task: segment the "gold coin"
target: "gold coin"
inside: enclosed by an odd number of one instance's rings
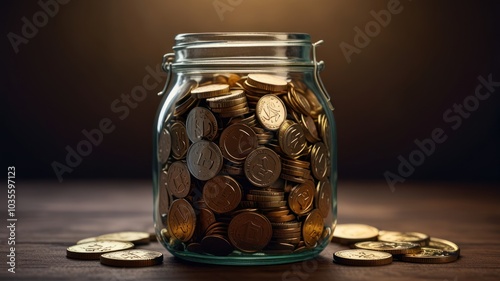
[[[281,161],[279,156],[272,150],[268,148],[264,147],[259,147],[248,154],[247,158],[245,159],[244,166],[244,172],[248,180],[254,185],[260,187],[265,187],[270,186],[279,178],[281,171]]]
[[[159,137],[158,146],[158,154],[159,162],[163,164],[166,163],[170,155],[171,149],[171,137],[170,133],[167,129],[163,129]]]
[[[459,255],[450,253],[439,249],[430,248],[426,247],[422,247],[420,253],[402,255],[401,258],[402,261],[418,263],[445,263],[452,262],[458,259]]]
[[[387,231],[381,231],[381,234],[379,234],[378,239],[379,241],[390,242],[410,242],[417,243],[422,246],[427,246],[429,242],[430,238],[427,234],[425,234],[417,232],[407,232]]]
[[[250,152],[254,150],[258,147],[258,141],[257,136],[253,130],[248,126],[240,123],[236,123],[229,126],[224,129],[220,136],[219,145],[223,156],[230,161],[237,163],[243,162]]]
[[[196,178],[203,181],[209,180],[218,174],[222,168],[223,162],[223,158],[222,153],[220,149],[215,143],[205,140],[201,140],[194,143],[190,146],[187,152],[187,162],[188,168],[191,174]]]
[[[421,250],[419,244],[408,242],[393,242],[371,241],[365,241],[363,242],[359,242],[353,245],[355,248],[360,249],[379,251],[386,252],[395,255],[410,254],[419,253]]]
[[[372,226],[361,224],[337,224],[334,231],[332,242],[336,242],[342,244],[352,244],[356,242],[377,240],[378,235],[379,231],[378,229]]]
[[[282,100],[275,95],[269,94],[261,97],[257,103],[256,108],[256,114],[257,118],[260,123],[265,129],[273,131],[278,130],[281,125],[286,119],[287,112],[284,104]]]
[[[306,145],[306,140],[304,132],[302,128],[299,124],[289,120],[285,120],[282,124],[279,129],[278,137],[281,150],[288,156],[293,157],[300,155],[303,150],[305,149]]]
[[[191,94],[197,97],[198,99],[209,98],[226,95],[227,94],[229,94],[229,85],[225,84],[208,84],[210,85],[201,86],[192,90],[191,89]]]
[[[98,260],[101,254],[116,251],[124,250],[133,248],[134,244],[129,242],[111,241],[97,241],[95,242],[91,242],[74,245],[67,248],[66,255],[69,258],[75,259],[94,260]]]
[[[181,241],[186,242],[193,236],[196,224],[196,215],[192,206],[187,200],[183,199],[174,200],[170,207],[168,214],[167,221],[168,230],[169,234]]]
[[[319,180],[324,180],[330,173],[330,159],[328,150],[324,143],[319,142],[313,145],[311,152],[311,166],[312,172],[315,178]]]
[[[428,248],[440,249],[451,254],[458,255],[460,255],[460,248],[454,243],[450,241],[438,238],[432,237],[431,236],[429,243]]]
[[[210,209],[217,213],[225,213],[229,212],[233,210],[240,204],[242,197],[242,193],[240,184],[236,180],[230,176],[224,175],[218,175],[211,179],[206,182],[203,188],[203,198],[207,205]]]
[[[228,228],[228,233],[229,239],[233,245],[241,251],[246,252],[256,252],[262,250],[269,242],[272,236],[272,229],[271,222],[263,215],[253,212],[247,212],[236,215],[231,221]]]
[[[174,159],[178,160],[182,159],[186,155],[189,145],[189,139],[186,132],[186,128],[183,122],[177,121],[172,124],[170,128],[171,134],[171,154]]]
[[[149,237],[149,233],[145,232],[137,232],[129,231],[127,232],[121,232],[105,234],[95,237],[99,241],[111,241],[130,242],[136,245],[147,244],[149,244],[150,240]]]
[[[247,80],[248,84],[260,89],[268,91],[275,92],[286,91],[288,84],[285,78],[279,76],[266,74],[249,74]]]
[[[323,217],[327,217],[330,211],[332,204],[331,199],[332,189],[329,181],[327,179],[323,181],[319,181],[316,188],[315,203],[316,208],[319,210]]]
[[[315,193],[315,189],[313,183],[309,182],[305,182],[293,188],[289,194],[288,199],[288,203],[290,208],[295,214],[300,215],[304,214],[311,210],[313,206],[314,197]]]
[[[315,209],[309,213],[304,221],[302,229],[303,238],[306,246],[309,247],[315,247],[320,238],[324,228],[323,223],[323,218],[319,211],[320,210]]]
[[[161,264],[163,260],[163,254],[159,252],[140,249],[132,249],[130,250],[119,251],[108,253],[102,254],[100,257],[100,263],[106,265],[110,266],[125,267],[139,267],[150,266],[154,265]]]
[[[373,266],[384,265],[392,263],[393,258],[391,254],[384,252],[368,250],[360,249],[351,249],[349,250],[343,250],[335,252],[333,256],[335,262],[346,265],[365,266]]]
[[[166,186],[169,193],[178,198],[183,198],[187,196],[191,191],[191,179],[189,171],[186,163],[182,161],[176,161],[169,166],[167,172],[167,177]]]
[[[218,129],[217,120],[213,113],[209,109],[199,106],[192,109],[189,113],[186,120],[186,132],[189,138],[193,143],[199,141],[203,139],[213,140],[218,133]]]

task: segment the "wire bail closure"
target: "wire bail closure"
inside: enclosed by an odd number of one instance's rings
[[[175,54],[173,53],[168,53],[163,55],[162,64],[161,66],[164,72],[165,71],[167,74],[167,76],[164,87],[157,95],[159,96],[163,95],[166,91],[169,85],[171,79],[172,71],[172,64],[175,58]]]
[[[326,90],[326,89],[322,81],[319,76],[319,72],[323,70],[325,66],[324,61],[317,61],[316,52],[316,47],[323,43],[325,41],[321,40],[320,40],[312,44],[313,48],[313,52],[314,74],[314,79],[317,84],[319,87],[320,91],[325,99],[326,99],[329,109],[333,111],[334,109],[333,105],[332,105],[330,96]]]

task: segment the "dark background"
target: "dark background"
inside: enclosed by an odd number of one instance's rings
[[[443,118],[444,113],[474,93],[480,75],[486,78],[491,74],[494,81],[500,81],[500,11],[498,1],[401,1],[402,13],[392,15],[390,22],[348,63],[339,46],[342,41],[354,46],[355,26],[363,29],[373,18],[369,11],[387,9],[388,0],[372,1],[225,0],[187,1],[90,1],[74,0],[59,6],[59,11],[25,44],[20,44],[17,55],[7,36],[11,32],[22,36],[23,16],[33,23],[33,15],[42,9],[37,1],[2,1],[0,12],[2,24],[2,123],[2,167],[16,165],[17,177],[27,179],[57,179],[50,163],[57,161],[64,164],[68,146],[74,148],[83,139],[82,130],[97,129],[100,119],[109,118],[116,127],[112,133],[104,135],[103,141],[70,173],[63,174],[64,180],[104,178],[151,178],[152,140],[152,124],[160,98],[155,95],[163,86],[162,82],[123,120],[109,108],[113,101],[142,83],[147,67],[156,68],[163,54],[171,51],[174,36],[179,33],[217,31],[284,31],[309,33],[314,41],[324,39],[324,43],[318,50],[320,59],[325,60],[326,68],[320,75],[333,99],[338,130],[338,163],[339,179],[365,179],[384,180],[384,171],[397,172],[399,154],[406,158],[416,147],[413,140],[429,138],[433,129],[442,128],[448,137],[407,180],[500,181],[500,86],[455,130]],[[234,4],[220,18],[213,4]]]

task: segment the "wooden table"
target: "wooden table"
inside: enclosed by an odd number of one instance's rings
[[[418,231],[456,242],[461,248],[461,258],[456,262],[445,264],[420,264],[397,262],[385,266],[371,267],[361,267],[345,266],[333,263],[332,255],[335,251],[347,248],[333,243],[316,259],[292,264],[252,267],[218,266],[184,262],[173,257],[158,243],[152,243],[142,248],[162,251],[165,257],[163,265],[143,268],[116,268],[101,265],[98,261],[71,260],[65,257],[65,249],[80,239],[105,233],[128,230],[141,231],[152,231],[152,188],[149,182],[129,182],[105,181],[50,183],[46,182],[18,182],[16,189],[16,274],[7,272],[6,256],[8,252],[6,226],[1,227],[1,265],[0,280],[233,280],[281,280],[285,281],[324,280],[440,280],[444,281],[473,280],[500,280],[500,190],[498,186],[478,184],[424,183],[401,183],[393,193],[383,182],[340,182],[338,192],[338,215],[340,223],[366,223],[382,229],[406,231]],[[5,188],[1,200],[7,202]],[[7,206],[3,205],[4,223]]]

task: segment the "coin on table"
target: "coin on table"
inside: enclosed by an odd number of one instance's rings
[[[285,78],[279,76],[266,74],[249,74],[247,80],[248,83],[253,86],[262,90],[274,92],[278,92],[286,90],[288,86],[288,84]]]
[[[254,185],[260,187],[265,187],[270,186],[279,178],[281,171],[281,162],[280,158],[277,153],[270,149],[266,147],[259,147],[248,154],[247,158],[245,159],[244,166],[244,172],[248,180]]]
[[[98,241],[97,238],[98,237],[87,237],[89,238],[85,238],[80,240],[75,243],[77,244],[81,244],[90,242],[94,242]]]
[[[358,249],[362,249],[387,252],[394,255],[411,254],[417,253],[421,251],[420,249],[420,245],[416,243],[408,242],[393,242],[371,241],[366,241],[362,242],[354,243],[354,247]]]
[[[130,249],[132,250],[117,251],[103,254],[100,256],[100,260],[101,264],[110,266],[125,267],[140,267],[157,265],[162,263],[163,259],[163,254],[159,252],[141,249]]]
[[[451,254],[458,255],[460,255],[460,249],[457,244],[447,240],[433,237],[431,237],[429,243],[428,248],[440,249]]]
[[[130,249],[134,247],[134,244],[129,242],[111,241],[97,241],[95,242],[91,242],[74,245],[67,248],[66,255],[68,258],[90,260],[98,260],[101,254],[110,252]]]
[[[224,95],[229,94],[229,85],[225,84],[211,84],[209,85],[201,86],[192,90],[191,89],[191,94],[195,96],[199,99],[206,98],[210,98]]]
[[[149,237],[149,233],[145,232],[138,232],[129,231],[125,232],[120,232],[105,234],[95,237],[99,241],[111,241],[130,242],[136,245],[149,244],[150,240]]]
[[[281,99],[275,95],[271,94],[268,94],[261,97],[257,103],[256,108],[256,114],[257,118],[260,123],[265,129],[273,131],[278,130],[281,125],[286,119],[287,113],[285,105]]]
[[[228,235],[231,243],[242,252],[256,252],[262,250],[269,242],[273,234],[271,222],[263,215],[253,212],[245,212],[237,215],[230,222],[228,229]]]
[[[372,241],[377,240],[379,230],[375,227],[363,224],[337,224],[334,231],[332,242],[335,242],[346,245],[364,241]]]
[[[223,163],[223,157],[220,148],[214,143],[206,140],[202,140],[192,144],[189,148],[187,154],[187,162],[188,168],[192,175],[196,178],[203,181],[209,180],[219,173],[222,167]]]
[[[335,252],[333,256],[335,262],[346,265],[369,266],[373,266],[384,265],[392,263],[393,258],[391,254],[385,252],[368,250],[360,249],[351,249],[349,250],[343,250]]]
[[[452,262],[458,259],[459,255],[450,253],[439,249],[430,248],[426,247],[422,247],[420,253],[402,255],[400,258],[401,260],[406,262],[423,263],[445,263]]]
[[[181,241],[186,242],[193,236],[196,225],[196,215],[194,209],[188,201],[184,199],[178,199],[174,200],[169,210],[167,220],[168,232],[173,236]]]
[[[309,213],[304,221],[302,228],[302,234],[306,247],[314,247],[317,243],[321,237],[322,232],[324,227],[323,218],[319,210],[315,209]]]
[[[387,231],[383,230],[380,235],[379,233],[378,239],[379,241],[390,242],[411,242],[420,244],[422,246],[427,246],[429,242],[430,237],[426,234],[421,233],[417,232],[403,232],[391,231]]]

